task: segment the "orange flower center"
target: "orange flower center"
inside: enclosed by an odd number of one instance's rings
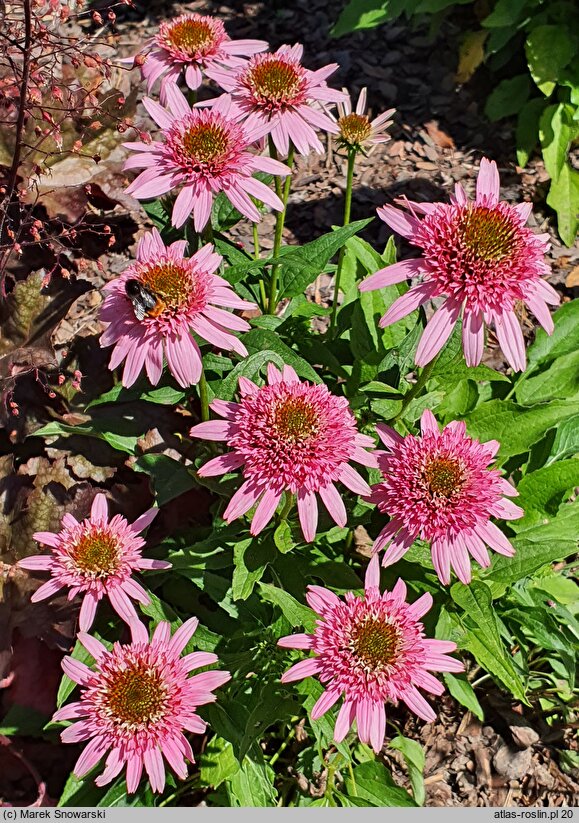
[[[370,137],[372,129],[369,119],[366,115],[361,115],[354,112],[339,119],[338,124],[340,131],[340,135],[343,141],[352,146],[360,145]]]
[[[95,578],[105,578],[113,574],[118,570],[120,555],[120,548],[118,539],[106,530],[97,528],[82,536],[74,547],[73,552],[73,557],[76,567],[86,575]]]
[[[311,404],[301,398],[289,397],[274,408],[273,425],[285,441],[292,443],[302,442],[315,436],[318,432],[319,423],[318,414]]]
[[[488,262],[497,261],[509,256],[516,249],[516,240],[517,228],[508,216],[495,209],[479,206],[473,206],[465,210],[459,227],[461,231],[463,241],[478,259]]]
[[[424,470],[424,476],[429,489],[432,494],[448,498],[463,486],[464,476],[461,465],[455,460],[447,458],[434,458],[427,465]]]
[[[111,675],[106,690],[106,702],[109,713],[116,722],[129,729],[133,729],[157,722],[163,717],[166,707],[167,690],[159,674],[143,663],[137,663],[125,669],[116,672]]]
[[[139,275],[140,282],[170,308],[176,308],[188,302],[193,288],[190,272],[170,260],[144,269]]]
[[[198,123],[188,128],[183,135],[182,140],[184,150],[193,164],[212,163],[222,158],[230,146],[230,136],[225,128],[215,123]]]
[[[355,627],[352,634],[353,653],[369,668],[374,669],[392,664],[396,659],[401,638],[399,630],[395,626],[377,618],[370,618]]]
[[[248,71],[246,81],[253,90],[255,94],[269,102],[277,103],[290,102],[302,92],[303,80],[299,72],[294,66],[282,59],[274,57],[263,62],[259,62]]]
[[[181,51],[193,57],[206,54],[214,48],[216,40],[212,26],[207,21],[188,19],[176,22],[167,32],[167,38],[172,45]]]

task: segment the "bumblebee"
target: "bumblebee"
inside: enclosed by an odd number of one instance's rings
[[[154,318],[157,317],[166,309],[167,305],[163,298],[159,295],[145,287],[139,280],[133,278],[126,281],[125,286],[125,291],[133,306],[134,313],[138,321],[142,321],[146,316]]]

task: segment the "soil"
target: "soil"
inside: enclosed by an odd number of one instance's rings
[[[158,0],[118,9],[117,28],[120,58],[135,53],[163,19],[189,10],[220,15],[232,37],[265,38],[274,49],[299,37],[305,48],[304,63],[312,69],[334,62],[340,65],[330,84],[347,87],[354,99],[365,85],[373,115],[393,106],[397,109],[391,140],[358,161],[351,219],[370,217],[377,207],[404,195],[419,202],[447,198],[458,181],[472,194],[481,156],[497,160],[501,176],[502,195],[509,201],[531,200],[535,206],[528,225],[551,236],[551,282],[565,299],[571,299],[579,260],[579,247],[566,249],[557,236],[552,212],[544,204],[549,181],[540,157],[534,156],[526,169],[516,168],[512,122],[490,124],[482,114],[489,83],[483,70],[462,87],[455,82],[458,25],[447,20],[434,37],[401,21],[334,40],[328,34],[344,3],[331,0],[309,0],[220,3],[204,0],[183,5]],[[398,721],[402,732],[425,744],[426,805],[438,806],[547,806],[576,805],[579,799],[579,775],[562,773],[557,761],[557,749],[578,747],[569,729],[555,729],[529,710],[503,702],[498,693],[486,695],[484,725],[447,696],[438,701],[438,721],[424,726],[400,711]],[[100,360],[93,359],[91,373],[104,361],[95,339],[102,328],[97,318],[101,285],[124,270],[142,231],[151,227],[138,203],[122,193],[126,179],[120,170],[124,154],[121,150],[104,162],[97,181],[100,195],[90,206],[96,215],[104,213],[117,238],[111,249],[91,248],[83,274],[95,288],[76,302],[58,329],[55,341],[61,350],[83,341],[86,362],[99,353]],[[291,244],[308,242],[342,221],[346,160],[335,148],[324,155],[299,158],[292,182],[284,241]],[[53,805],[74,760],[73,747],[60,747],[43,740],[0,738],[0,798],[12,805]],[[0,661],[1,707],[7,709],[15,671],[24,690],[33,691],[38,673],[21,662],[41,653],[51,674],[67,644],[42,639],[43,651],[30,649],[31,640],[16,631],[12,639],[13,657]],[[362,235],[380,249],[391,234],[386,224],[376,219]],[[407,786],[406,772],[397,753],[387,752],[384,756],[397,781]],[[322,275],[311,291],[311,298],[323,303],[330,302],[330,279]],[[268,214],[259,229],[262,249],[272,248],[274,218]],[[151,423],[157,438],[149,444],[153,449],[162,439],[159,431],[175,432],[175,420]],[[497,369],[506,367],[497,348],[491,349],[487,362]],[[247,226],[241,222],[235,233],[241,244],[251,244]],[[147,127],[146,112],[139,106],[135,119]],[[401,257],[415,254],[397,240]],[[130,83],[137,84],[137,72],[131,73]]]

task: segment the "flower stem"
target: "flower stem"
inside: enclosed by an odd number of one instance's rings
[[[274,753],[269,762],[269,764],[272,768],[275,763],[276,763],[280,756],[286,749],[293,739],[296,733],[295,726],[289,733],[285,740],[281,744],[279,749]]]
[[[274,179],[276,193],[283,203],[283,210],[277,213],[274,240],[272,255],[274,259],[278,257],[281,246],[284,225],[291,182],[291,175],[288,173],[282,186],[282,178],[276,175]],[[279,264],[274,264],[271,271],[270,282],[268,308],[268,314],[274,315],[277,307],[277,281]],[[270,134],[269,139],[269,146],[270,156],[274,159],[278,160],[278,153],[272,138]],[[293,164],[294,152],[293,145],[290,145],[289,151],[286,163],[291,170]]]
[[[346,187],[344,207],[344,216],[343,225],[347,227],[350,221],[353,181],[356,153],[355,149],[349,149],[347,161],[347,172]],[[334,289],[332,312],[328,330],[328,334],[331,338],[335,332],[335,328],[338,305],[338,300],[339,290],[345,252],[345,245],[340,250],[335,278]]]
[[[419,395],[429,378],[438,359],[438,355],[427,364],[423,368],[416,382],[404,396],[402,401],[402,405],[399,412],[395,416],[386,422],[390,424],[400,418],[413,399]]]
[[[208,394],[207,387],[207,383],[203,366],[202,367],[201,376],[198,384],[198,388],[201,411],[201,419],[203,423],[210,419],[209,412]]]
[[[286,499],[284,505],[281,512],[279,516],[279,522],[281,523],[287,519],[293,507],[294,501],[294,495],[286,490],[285,495]]]

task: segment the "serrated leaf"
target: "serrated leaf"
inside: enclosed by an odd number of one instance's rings
[[[321,379],[309,363],[283,342],[278,334],[270,330],[262,329],[254,329],[244,335],[243,341],[250,355],[254,354],[258,354],[264,350],[274,351],[278,356],[278,362],[281,357],[281,362],[290,365],[295,369],[299,376],[316,383],[320,383]]]
[[[579,394],[579,350],[559,357],[545,370],[521,382],[517,387],[516,398],[519,403],[528,406],[556,399],[576,399]]]
[[[579,532],[579,504],[568,504],[561,509],[557,516],[544,524],[527,529],[511,540],[516,550],[515,556],[510,558],[499,556],[494,558],[491,568],[480,573],[486,581],[504,587],[532,574],[545,565],[565,558],[577,552],[577,536]]]
[[[332,37],[337,38],[354,31],[369,29],[377,26],[389,19],[389,0],[350,0],[342,10],[336,22],[330,32]]]
[[[502,444],[498,455],[503,458],[524,453],[552,427],[579,414],[579,402],[567,401],[553,401],[548,404],[526,408],[511,402],[496,399],[483,403],[464,418],[470,436],[476,437],[483,442],[493,439],[497,440]]]
[[[512,521],[509,526],[520,533],[542,519],[555,516],[565,494],[571,492],[574,487],[579,486],[579,459],[563,460],[541,468],[523,477],[518,485],[519,497],[516,502],[525,510],[525,516],[519,520]]]
[[[326,234],[298,248],[293,248],[273,262],[280,263],[280,281],[278,295],[278,300],[299,295],[306,289],[325,268],[331,259],[340,249],[348,239],[367,226],[374,218],[369,218],[364,220],[360,220]]]
[[[232,744],[228,741],[218,736],[214,736],[208,743],[200,758],[200,779],[202,784],[216,788],[226,780],[234,776],[240,767],[239,762],[234,753]]]
[[[275,773],[265,762],[256,762],[246,756],[240,768],[226,783],[232,807],[270,807],[276,805],[277,792],[273,784]]]
[[[279,607],[285,617],[293,628],[303,627],[306,632],[311,632],[315,629],[317,616],[309,607],[298,602],[294,597],[284,590],[273,585],[260,582],[259,585],[260,592],[263,599]]]
[[[559,357],[575,352],[579,347],[579,298],[563,304],[553,315],[554,327],[553,335],[548,335],[542,328],[538,329],[533,343],[528,350],[529,365],[536,366]]]
[[[239,542],[234,545],[234,569],[232,583],[232,592],[233,600],[246,600],[251,594],[257,581],[261,579],[266,567],[274,558],[274,548],[267,539],[250,538]]]
[[[496,615],[493,608],[491,589],[482,581],[473,581],[469,587],[459,582],[451,587],[450,594],[455,603],[464,610],[461,619],[467,631],[461,645],[470,651],[481,666],[500,681],[516,699],[526,702],[524,686],[514,667],[510,654],[503,645],[498,628]]]
[[[274,532],[273,538],[276,548],[282,553],[287,553],[294,547],[294,543],[290,526],[284,519],[277,527]]]

